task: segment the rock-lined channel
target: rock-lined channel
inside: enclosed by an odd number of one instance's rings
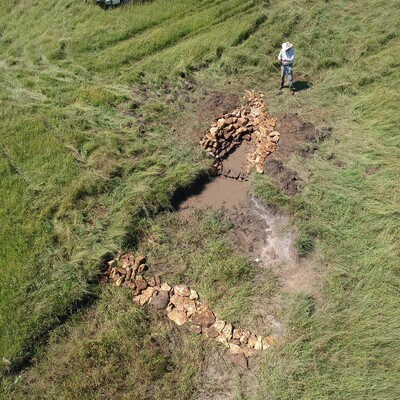
[[[263,173],[265,160],[271,153],[275,152],[280,138],[280,133],[275,130],[277,119],[267,113],[268,106],[265,101],[263,93],[256,93],[247,91],[244,98],[248,100],[248,104],[227,114],[218,116],[200,142],[201,147],[211,156],[216,159],[214,166],[218,174],[227,177],[241,180],[245,180],[252,166],[254,165],[258,173]],[[224,168],[223,161],[225,159],[240,146],[243,140],[252,141],[255,145],[253,150],[247,155],[247,163],[246,174],[236,171],[228,170]]]
[[[108,267],[102,277],[102,283],[112,282],[119,287],[130,288],[132,301],[143,306],[148,305],[166,313],[169,319],[179,326],[188,325],[190,331],[196,334],[201,334],[220,343],[230,350],[232,363],[246,369],[248,365],[247,359],[252,356],[258,351],[266,350],[271,346],[282,342],[282,338],[271,336],[261,336],[239,327],[235,327],[228,322],[218,318],[208,306],[202,302],[197,291],[184,284],[171,287],[167,282],[162,282],[158,276],[145,276],[144,272],[149,269],[145,256],[128,253],[117,255],[114,259],[108,262]]]

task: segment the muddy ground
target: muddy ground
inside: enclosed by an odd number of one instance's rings
[[[172,203],[184,221],[189,221],[195,209],[223,210],[224,217],[234,224],[227,236],[234,249],[247,256],[254,264],[257,280],[261,284],[268,279],[277,279],[280,292],[269,298],[259,296],[253,299],[253,310],[249,316],[247,328],[265,335],[285,336],[285,326],[280,320],[282,309],[282,297],[286,293],[293,294],[304,292],[315,296],[318,291],[318,279],[310,261],[299,259],[295,247],[297,233],[291,222],[290,217],[278,211],[269,209],[263,205],[252,195],[249,182],[221,176],[202,176],[189,188],[177,192],[174,197]],[[304,184],[297,173],[286,165],[293,154],[309,159],[318,149],[318,144],[332,132],[330,128],[317,129],[311,124],[303,122],[295,113],[278,116],[276,130],[282,134],[276,152],[267,158],[264,168],[265,173],[275,180],[281,189],[288,195],[295,195]],[[231,111],[240,106],[240,98],[233,93],[211,92],[197,86],[195,80],[184,81],[183,90],[177,93],[171,92],[168,87],[164,87],[162,97],[166,96],[183,111],[195,103],[196,114],[192,114],[191,122],[182,121],[181,125],[173,128],[175,133],[184,137],[188,134],[188,126],[192,129],[190,135],[199,140],[210,123],[216,118]],[[204,384],[197,398],[201,400],[213,399],[222,400],[234,399],[240,396],[239,389],[241,380],[255,380],[259,364],[257,359],[251,361],[249,370],[243,371],[236,368],[230,362],[225,349],[217,346],[217,350],[205,356],[203,372]],[[246,157],[253,143],[243,142],[241,146],[224,161],[224,169],[247,175]]]
[[[281,133],[280,141],[276,152],[271,155],[267,160],[264,170],[266,174],[274,178],[279,185],[282,191],[289,195],[295,195],[301,188],[302,182],[297,172],[287,167],[286,164],[293,155],[298,155],[305,158],[311,157],[318,149],[319,144],[329,136],[332,130],[330,127],[324,127],[317,129],[313,124],[302,121],[297,114],[285,114],[278,117],[276,130]]]
[[[291,222],[290,217],[279,211],[270,209],[262,204],[253,196],[248,182],[219,176],[204,178],[179,199],[175,204],[182,219],[189,220],[192,212],[196,209],[223,209],[225,218],[233,222],[233,227],[228,235],[232,247],[241,253],[247,255],[254,265],[259,283],[272,277],[278,280],[279,291],[270,298],[259,296],[253,299],[253,310],[250,315],[248,328],[256,330],[263,334],[271,334],[278,337],[285,337],[285,326],[280,320],[282,309],[282,300],[285,293],[294,294],[304,292],[314,296],[318,295],[318,277],[310,261],[300,259],[295,248],[297,233]],[[330,129],[326,128],[319,130],[312,125],[303,122],[296,114],[286,114],[278,119],[277,130],[282,134],[277,151],[268,158],[265,165],[265,173],[274,178],[283,191],[290,195],[296,194],[301,188],[302,183],[297,173],[285,165],[293,154],[308,158],[318,150],[318,144],[330,134]],[[232,366],[226,356],[223,348],[216,352],[206,356],[203,372],[205,385],[201,389],[198,399],[218,399],[223,400],[235,399],[240,395],[239,390],[241,380],[248,382],[255,379],[259,365],[256,359],[251,361],[249,370],[243,372]],[[241,146],[224,161],[224,169],[230,169],[240,172],[246,171],[246,156],[253,144],[244,141]]]

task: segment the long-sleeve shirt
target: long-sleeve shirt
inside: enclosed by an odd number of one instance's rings
[[[281,50],[278,57],[279,61],[282,61],[283,65],[286,65],[293,64],[295,57],[295,52],[293,48],[292,47],[285,51],[282,48]],[[283,60],[287,60],[288,61],[283,61]]]

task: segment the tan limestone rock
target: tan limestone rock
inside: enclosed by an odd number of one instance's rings
[[[179,310],[175,308],[167,314],[168,318],[179,326],[180,326],[186,323],[188,319],[188,318],[185,312]]]
[[[213,326],[217,329],[217,331],[221,333],[224,328],[226,323],[224,322],[226,321],[220,320],[216,320]]]
[[[113,280],[115,283],[120,277],[121,276],[116,268],[113,268],[111,272],[110,276]]]
[[[226,337],[227,341],[231,340],[232,338],[233,328],[231,324],[226,324],[222,331],[222,334]]]
[[[270,347],[271,347],[271,345],[268,341],[268,337],[265,337],[262,341],[262,350],[266,350],[267,349]]]
[[[262,164],[258,163],[256,165],[256,169],[257,173],[262,174],[264,173],[264,168]]]
[[[243,331],[243,330],[239,328],[237,328],[233,329],[233,331],[232,338],[235,339],[240,339],[241,335],[242,337]]]
[[[149,287],[143,291],[142,292],[138,297],[137,295],[138,302],[142,305],[146,304],[152,297],[154,293],[157,290],[153,287]]]
[[[224,335],[220,335],[214,339],[216,340],[216,341],[224,345],[225,347],[229,348],[229,343],[227,341],[225,336]]]
[[[212,311],[207,307],[203,305],[200,305],[196,311],[191,317],[191,320],[193,324],[201,325],[203,327],[208,327],[214,323],[215,321],[215,317]]]
[[[183,310],[187,312],[190,317],[196,310],[196,305],[195,301],[190,299],[187,297],[182,297],[176,294],[175,293],[172,297],[171,295],[170,302],[179,310]]]
[[[237,129],[236,133],[238,134],[242,134],[248,132],[248,129],[245,127],[239,127],[241,128]]]
[[[140,264],[137,269],[137,274],[141,274],[145,271],[149,269],[149,266],[148,265],[143,263],[144,264]]]
[[[199,298],[199,296],[196,290],[192,289],[190,289],[190,294],[189,299],[194,300],[198,300]]]
[[[241,337],[240,338],[240,343],[245,345],[247,344],[251,334],[250,333],[249,331],[243,331],[243,333]]]
[[[117,279],[115,283],[116,283],[116,287],[117,285],[118,287],[122,285],[123,284],[125,280],[125,276],[123,275],[121,276]]]
[[[164,282],[161,286],[161,290],[164,291],[170,292],[169,291],[171,290],[171,286],[168,283]]]
[[[132,269],[131,267],[127,267],[126,270],[126,279],[127,281],[131,280],[132,274]]]
[[[195,334],[201,334],[202,332],[202,327],[198,325],[195,325],[191,324],[189,329],[190,329],[191,332]]]
[[[209,131],[208,133],[207,131],[206,136],[211,142],[216,142],[216,138],[214,134],[213,136]]]
[[[232,132],[231,131],[227,131],[223,133],[225,134],[223,135],[226,140],[227,140],[232,136]]]
[[[262,350],[263,344],[263,338],[262,336],[258,336],[257,339],[256,344],[255,342],[254,349],[257,350]]]
[[[271,137],[270,140],[270,141],[274,143],[278,143],[280,139],[280,137],[278,136],[273,136],[275,137]]]
[[[213,325],[207,328],[203,328],[203,332],[206,337],[211,338],[215,338],[219,336],[219,333],[216,328]]]
[[[218,118],[217,125],[219,129],[223,129],[226,125],[228,125],[225,119],[223,118],[219,119]]]
[[[210,128],[210,131],[209,131],[212,136],[215,137],[215,136],[218,131],[218,127],[214,127]]]
[[[229,343],[229,349],[232,354],[238,354],[243,353],[243,349],[238,345],[233,343]]]
[[[277,119],[275,117],[269,116],[265,118],[265,122],[269,125],[274,128],[276,125]]]
[[[257,337],[253,334],[251,334],[248,340],[247,346],[250,348],[254,348],[255,345],[257,341]]]
[[[190,290],[187,285],[180,284],[182,285],[178,285],[174,286],[174,293],[179,296],[183,296],[188,297],[190,296]]]
[[[136,289],[138,292],[142,291],[146,289],[148,285],[146,280],[143,277],[139,276],[134,281],[136,288]]]
[[[269,128],[264,125],[260,125],[262,126],[259,126],[259,130],[262,135],[264,135],[264,137],[267,137],[270,132],[271,132]]]

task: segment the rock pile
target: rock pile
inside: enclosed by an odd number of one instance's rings
[[[256,351],[265,350],[272,345],[279,343],[282,339],[271,336],[260,336],[218,319],[209,307],[201,302],[199,295],[195,290],[184,284],[171,287],[167,282],[162,283],[158,276],[144,276],[144,272],[149,269],[146,263],[146,257],[129,253],[117,255],[113,260],[109,261],[107,270],[103,273],[101,283],[113,282],[118,286],[130,288],[133,302],[143,305],[148,304],[158,310],[165,310],[169,319],[179,326],[186,324],[192,333],[201,334],[222,344],[230,350],[232,363],[247,369],[248,360]]]
[[[263,94],[247,91],[245,97],[249,104],[226,114],[218,116],[200,142],[201,147],[211,156],[216,160],[214,164],[218,174],[230,177],[229,172],[224,171],[223,160],[239,146],[243,140],[252,141],[255,145],[255,149],[248,157],[248,172],[254,164],[257,172],[263,173],[265,160],[270,154],[276,150],[277,144],[280,138],[280,133],[275,131],[276,119],[267,113],[268,106],[265,102]],[[234,178],[241,179],[246,177],[238,175]]]

